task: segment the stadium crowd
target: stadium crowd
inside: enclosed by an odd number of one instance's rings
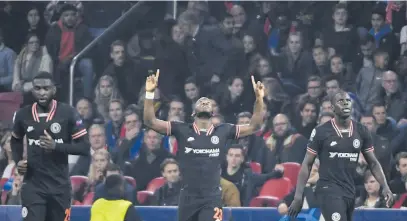
[[[110,52],[103,54],[91,54],[79,59],[75,79],[75,106],[88,130],[91,156],[69,156],[73,205],[89,205],[106,194],[104,183],[105,178],[113,174],[123,175],[126,180],[125,197],[136,205],[151,205],[168,206],[177,205],[182,180],[177,161],[177,151],[181,150],[175,138],[161,135],[143,126],[142,117],[145,78],[160,68],[159,92],[155,92],[155,109],[157,117],[170,121],[192,122],[191,116],[195,101],[202,96],[211,97],[215,110],[212,120],[213,124],[227,123],[246,124],[250,122],[254,96],[250,82],[250,75],[263,82],[267,89],[264,124],[257,134],[237,140],[231,140],[223,152],[225,159],[221,172],[222,198],[225,206],[275,206],[283,215],[292,201],[298,172],[306,151],[308,139],[313,129],[333,118],[329,96],[341,89],[349,93],[354,107],[352,118],[366,126],[373,136],[376,155],[384,170],[392,192],[398,195],[395,207],[407,206],[407,48],[407,3],[402,1],[372,2],[341,1],[337,2],[240,2],[206,2],[190,1],[177,4],[179,15],[173,20],[170,3],[158,26],[137,30],[129,36],[115,39],[106,47]],[[51,72],[59,85],[56,100],[67,101],[69,66],[73,57],[85,47],[103,30],[130,8],[132,3],[99,3],[74,1],[65,3],[55,1],[48,3],[0,2],[0,93],[9,94],[21,93],[23,105],[33,104],[31,79],[40,71]],[[1,204],[20,205],[20,189],[24,178],[17,173],[11,156],[9,121],[1,122],[0,186],[2,190]],[[360,155],[356,172],[358,196],[355,207],[385,208],[380,186],[370,172],[364,159]],[[306,188],[304,208],[315,206],[314,188],[318,178],[319,161],[315,162]]]

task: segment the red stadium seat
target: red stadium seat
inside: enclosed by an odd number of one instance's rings
[[[287,162],[282,164],[283,168],[284,166],[284,173],[283,177],[285,177],[291,180],[291,184],[294,186],[296,185],[298,177],[299,172],[301,168],[301,165],[297,163],[293,162]]]
[[[146,191],[149,191],[154,193],[155,191],[165,184],[165,182],[166,182],[164,177],[157,177],[150,181],[147,187]]]
[[[401,195],[397,201],[396,200],[392,208],[401,208],[401,207],[403,204],[405,200],[406,202],[407,198],[407,193],[405,193]]]
[[[124,176],[124,177],[126,180],[127,181],[135,188],[136,188],[136,181],[133,177],[129,176]]]
[[[254,198],[253,198],[250,203],[250,207],[276,207],[278,204],[280,200],[279,198],[270,196],[259,196]]]
[[[275,197],[279,199],[281,199],[288,194],[291,190],[292,186],[291,182],[288,178],[282,177],[284,178],[276,179],[271,179],[267,181],[266,182],[262,187],[260,191],[259,196],[268,196]]]
[[[14,112],[18,110],[23,100],[22,95],[20,92],[9,92],[7,93],[0,93],[0,106],[3,108],[0,108],[0,121],[5,122],[9,122],[11,123],[13,118]]]
[[[82,184],[87,182],[88,180],[89,179],[85,176],[71,176],[70,178],[71,182],[72,190],[74,193],[78,191],[78,190],[81,186]]]
[[[81,203],[84,205],[92,205],[94,196],[94,192],[89,192],[84,198],[83,202]]]
[[[250,166],[253,172],[256,173],[261,174],[262,171],[261,164],[256,162],[250,162]]]
[[[140,205],[143,205],[148,202],[151,197],[153,196],[154,192],[146,191],[138,191],[137,194],[137,199]]]
[[[72,205],[83,205],[80,201],[74,200],[73,199]]]

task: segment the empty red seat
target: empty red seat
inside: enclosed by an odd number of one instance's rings
[[[250,162],[250,164],[249,164],[253,172],[256,173],[261,174],[262,171],[261,164],[256,162]]]
[[[72,189],[73,192],[77,192],[82,185],[88,181],[88,177],[84,176],[72,176],[70,177]]]
[[[147,187],[146,191],[154,192],[158,189],[166,183],[164,182],[166,182],[164,177],[157,177],[150,181]]]
[[[82,204],[85,205],[91,205],[93,204],[94,192],[89,192],[84,198]]]
[[[135,189],[136,187],[136,181],[133,177],[129,176],[124,176],[124,177],[128,183],[129,182]]]
[[[296,185],[298,177],[299,172],[301,168],[301,166],[299,163],[291,162],[287,162],[282,164],[283,168],[284,166],[284,173],[283,177],[285,177],[291,180],[291,184],[294,186]]]
[[[146,191],[138,191],[137,194],[137,199],[140,205],[142,205],[146,204],[149,200],[154,194],[154,192]]]
[[[401,208],[405,200],[406,202],[407,198],[407,193],[405,193],[401,195],[398,200],[396,200],[392,208]]]
[[[278,204],[280,200],[279,198],[270,196],[259,196],[254,198],[253,198],[250,203],[250,207],[276,207]]]
[[[275,197],[279,199],[281,199],[285,196],[290,192],[292,187],[291,182],[288,178],[282,177],[284,178],[275,179],[271,179],[265,182],[260,191],[259,196],[268,196]]]

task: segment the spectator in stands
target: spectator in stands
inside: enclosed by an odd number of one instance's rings
[[[16,53],[11,49],[5,45],[4,38],[4,34],[2,29],[0,29],[0,93],[3,92],[7,92],[11,91],[12,87],[13,75],[14,64],[16,57]]]
[[[258,63],[262,57],[267,55],[268,51],[264,49],[267,49],[262,45],[260,41],[254,33],[250,32],[246,33],[245,32],[243,36],[241,39],[242,42],[245,55],[246,64],[248,65],[258,57],[258,60],[255,62],[257,67]],[[253,73],[250,70],[249,73]]]
[[[222,168],[221,177],[233,183],[238,189],[240,193],[240,200],[242,206],[248,206],[251,200],[256,194],[257,188],[261,186],[269,179],[275,178],[279,178],[282,176],[284,168],[280,165],[275,168],[272,172],[265,174],[257,174],[252,171],[250,167],[245,164],[245,159],[244,149],[242,145],[234,144],[229,147],[226,157],[227,164]]]
[[[181,121],[185,121],[185,114],[183,101],[177,98],[173,98],[169,103],[168,117],[177,116],[179,116],[181,120]]]
[[[313,55],[313,59],[315,66],[316,72],[315,70],[315,75],[322,77],[323,77],[330,73],[330,69],[328,65],[328,53],[327,49],[322,46],[316,46],[312,49]]]
[[[376,47],[381,49],[385,51],[389,54],[389,60],[391,64],[396,60],[400,52],[399,51],[398,41],[391,28],[390,25],[385,23],[386,13],[385,8],[379,5],[373,9],[371,17],[371,23],[372,27],[368,33],[373,36],[375,40]]]
[[[305,155],[307,142],[307,138],[293,130],[290,122],[286,115],[282,114],[279,114],[274,117],[273,121],[273,134],[266,140],[266,144],[268,148],[267,159],[263,162],[267,162],[267,171],[270,171],[278,165],[287,162],[293,162],[302,163]]]
[[[11,136],[11,132],[6,132],[4,136],[1,138],[0,145],[1,150],[0,155],[0,168],[1,178],[10,178],[14,174],[15,168],[15,164],[12,157],[11,144],[10,146]]]
[[[293,104],[289,95],[283,88],[279,79],[270,75],[263,76],[262,81],[266,88],[265,103],[264,108],[265,106],[267,114],[265,117],[273,118],[280,113],[286,114],[290,119],[294,115]]]
[[[251,161],[257,162],[264,166],[266,165],[265,158],[263,157],[266,152],[267,148],[265,141],[260,137],[259,137],[254,134],[251,135],[243,138],[239,138],[238,143],[242,145],[244,147],[244,151],[245,159],[248,162],[253,162]],[[237,115],[236,122],[237,125],[241,125],[250,124],[251,119],[252,115],[250,112],[242,112]],[[264,170],[267,168],[263,168]]]
[[[179,202],[179,197],[181,186],[180,179],[181,179],[178,162],[175,160],[170,158],[165,160],[160,164],[161,172],[162,176],[165,178],[166,182],[163,186],[156,190],[154,194],[152,205],[163,206],[177,206]]]
[[[355,73],[359,73],[362,68],[365,67],[372,68],[373,66],[373,51],[376,49],[375,40],[372,35],[367,35],[359,40],[359,51],[356,55],[355,59],[354,59],[352,68],[354,72]]]
[[[242,37],[244,33],[251,32],[255,34],[257,36],[261,37],[264,42],[266,41],[266,37],[262,29],[262,26],[258,24],[256,20],[248,18],[247,14],[245,10],[241,5],[236,4],[231,7],[229,11],[232,16],[233,16],[234,22],[234,31],[235,35]]]
[[[97,86],[96,84],[95,93],[95,103],[97,107],[97,111],[102,115],[106,123],[109,119],[109,102],[114,99],[121,99],[121,95],[120,94],[117,86],[115,82],[112,77],[108,75],[103,75],[99,80]]]
[[[187,8],[187,10],[192,12],[193,13],[199,18],[200,24],[201,25],[211,25],[216,23],[216,19],[212,17],[209,11],[208,3],[204,1],[188,1]]]
[[[293,125],[297,132],[303,136],[308,138],[310,135],[313,129],[315,128],[318,114],[317,111],[317,107],[319,107],[315,102],[308,100],[304,100],[306,101],[302,101],[299,105],[299,116],[300,116],[299,120],[295,121],[294,120],[294,125]]]
[[[190,78],[187,78],[184,84],[185,100],[184,104],[185,108],[184,107],[186,116],[190,116],[192,115],[192,111],[194,108],[195,103],[199,98],[201,96],[199,87],[198,86],[196,82],[196,79],[192,77],[188,77]]]
[[[126,56],[125,43],[119,40],[115,40],[110,46],[110,57],[113,61],[106,68],[103,73],[103,75],[111,76],[120,87],[118,87],[118,90],[123,97],[124,100],[129,103],[137,103],[137,96],[142,86],[143,80],[142,76],[138,76],[136,67],[133,61],[129,59],[128,60]]]
[[[314,208],[318,208],[318,202],[315,195],[315,189],[317,182],[319,179],[319,172],[318,174],[320,163],[318,159],[316,159],[311,169],[309,178],[308,179],[307,183],[304,190],[304,194],[303,209]],[[286,215],[288,211],[288,208],[291,204],[294,199],[295,191],[296,188],[293,188],[291,192],[284,197],[280,202],[277,208],[278,211],[280,215]]]
[[[322,101],[321,103],[320,110],[319,109],[320,117],[322,113],[327,112],[331,112],[331,113],[333,112],[332,108],[332,104],[331,103],[330,98],[329,96],[325,96]]]
[[[344,62],[345,63],[351,62],[355,54],[355,49],[357,48],[358,40],[358,36],[355,28],[348,24],[348,14],[347,5],[342,3],[334,5],[332,17],[335,23],[323,31],[324,39],[324,44],[329,50],[330,57],[335,54],[342,56],[345,59]],[[344,42],[343,39],[348,39]]]
[[[332,75],[336,76],[342,86],[342,87],[345,91],[349,91],[353,89],[354,87],[354,82],[351,80],[355,79],[352,72],[346,68],[346,67],[341,56],[335,55],[333,56],[332,56],[329,63],[330,63],[330,70],[332,74]]]
[[[35,34],[39,39],[39,44],[42,45],[44,44],[46,32],[47,32],[47,28],[44,23],[42,18],[41,17],[40,11],[37,7],[33,6],[27,10],[27,18],[23,32],[22,31],[22,36],[26,36],[31,33],[31,34]],[[22,42],[24,42],[24,39],[22,39]]]
[[[106,150],[106,140],[105,131],[102,125],[97,124],[93,124],[89,129],[89,141],[91,148],[91,153],[92,157],[97,151],[103,150]],[[88,174],[89,172],[89,165],[91,164],[92,158],[89,156],[81,156],[77,157],[72,155],[69,159],[70,164],[74,164],[71,171],[71,175],[80,175],[84,176]]]
[[[137,155],[140,154],[140,149],[142,148],[143,142],[144,133],[141,128],[142,124],[139,114],[129,108],[128,107],[124,114],[124,120],[125,136],[119,141],[119,145],[113,149],[114,157],[114,162],[123,168],[126,161],[130,161],[136,158]]]
[[[355,208],[387,208],[385,199],[381,196],[381,189],[380,185],[372,174],[370,170],[367,170],[364,177],[364,186],[365,190],[361,193],[363,194],[355,200]]]
[[[281,77],[283,80],[291,83],[305,91],[307,87],[307,79],[309,75],[313,73],[313,63],[312,56],[309,52],[302,50],[302,37],[300,32],[294,32],[289,34],[287,41],[287,46],[283,50],[278,60],[277,64],[279,65],[278,72],[281,72]]]
[[[74,200],[76,200],[80,202],[84,202],[83,201],[88,194],[95,191],[95,187],[99,184],[103,182],[104,178],[104,172],[107,166],[110,161],[110,155],[108,151],[104,149],[99,149],[92,154],[92,159],[91,163],[89,167],[88,179],[86,183],[84,183],[81,185],[76,193],[74,193]]]
[[[91,100],[87,98],[80,98],[76,104],[76,109],[78,112],[83,122],[82,122],[84,126],[88,129],[94,122],[94,120],[98,117],[96,111],[94,111],[93,105]]]
[[[297,102],[298,104],[306,100],[312,101],[315,102],[318,107],[321,103],[322,99],[325,95],[323,88],[323,85],[322,78],[318,76],[310,76],[307,81],[307,92],[304,94],[299,96]]]
[[[372,114],[377,122],[378,126],[376,133],[381,136],[384,137],[390,141],[397,135],[399,131],[396,126],[396,121],[392,120],[387,117],[387,113],[385,105],[382,103],[376,103],[375,105],[374,103],[372,110]]]
[[[91,221],[105,221],[109,220],[126,221],[141,221],[141,220],[136,211],[135,207],[132,206],[132,202],[124,200],[125,191],[124,186],[125,180],[121,175],[114,174],[106,178],[105,185],[107,195],[103,198],[98,199],[92,206],[91,211]]]
[[[124,104],[121,100],[117,99],[114,99],[109,102],[109,118],[110,120],[105,124],[107,143],[109,150],[109,152],[111,152],[117,147],[118,143],[121,138],[125,137],[126,131],[124,123]]]
[[[218,83],[227,70],[227,52],[231,49],[226,48],[228,45],[226,39],[219,29],[211,29],[200,25],[200,20],[195,14],[189,11],[184,11],[178,18],[178,24],[186,36],[186,58],[190,74],[195,77],[202,91],[200,92],[204,92],[214,83]]]
[[[222,190],[222,194],[221,198],[222,200],[223,206],[230,207],[240,207],[241,205],[240,197],[240,193],[236,186],[231,182],[221,177],[220,182],[220,186]]]
[[[260,81],[264,81],[264,78],[271,77],[277,77],[273,71],[273,67],[271,63],[270,59],[267,58],[262,56],[259,60],[258,63],[256,70],[254,74],[256,78],[258,77],[262,80]]]
[[[372,67],[362,67],[356,79],[356,92],[359,99],[366,112],[370,112],[373,104],[377,98],[377,93],[381,87],[382,83],[382,78],[383,72],[387,69],[389,62],[389,57],[388,53],[384,51],[379,49],[374,54],[373,58],[374,66]]]
[[[160,166],[163,161],[167,158],[172,158],[171,154],[165,149],[160,147],[160,135],[156,132],[150,129],[145,131],[144,142],[139,152],[137,157],[131,162],[132,168],[130,172],[131,176],[137,180],[137,189],[142,190],[146,189],[148,183],[153,179],[157,177],[161,176],[161,171]]]
[[[227,82],[227,88],[222,87],[220,93],[218,93],[214,100],[219,104],[219,108],[221,113],[223,113],[226,122],[230,123],[235,121],[237,114],[244,111],[250,111],[252,108],[243,94],[244,92],[244,83],[242,77],[231,77]]]
[[[95,194],[93,200],[93,202],[101,198],[105,198],[108,196],[108,192],[107,192],[105,183],[107,178],[112,175],[118,175],[122,176],[122,172],[119,166],[115,164],[111,163],[109,163],[106,167],[105,171],[104,172],[104,181],[96,186],[95,190]],[[128,182],[123,182],[125,194],[124,195],[124,199],[129,201],[133,203],[133,205],[137,205],[137,194],[134,187]]]
[[[24,177],[22,176],[16,170],[13,172],[12,183],[12,187],[11,191],[8,192],[7,195],[5,203],[7,205],[21,205],[21,188],[23,184],[23,181]]]
[[[392,152],[389,140],[377,134],[378,125],[375,119],[372,115],[365,115],[360,118],[360,123],[366,127],[371,134],[372,136],[373,145],[375,148],[375,154],[381,165],[385,175],[388,180],[390,179],[390,175],[392,164]]]
[[[64,4],[60,10],[60,19],[55,23],[50,26],[46,36],[45,44],[48,52],[50,55],[54,63],[54,67],[57,67],[57,73],[61,79],[62,86],[67,86],[64,80],[68,79],[68,68],[73,57],[87,46],[91,42],[92,38],[87,26],[82,21],[82,19],[78,18],[78,11],[76,7],[70,4]],[[84,95],[86,97],[93,97],[92,91],[94,72],[92,61],[88,58],[82,58],[78,63],[78,69],[82,75]]]
[[[24,99],[23,103],[27,105],[34,103],[34,98],[32,97],[31,90],[33,88],[32,84],[32,80],[38,73],[43,72],[53,73],[53,64],[52,60],[47,51],[45,47],[40,47],[40,41],[39,37],[35,34],[28,34],[27,38],[25,39],[24,46],[17,58],[14,65],[12,91],[19,91],[23,93]]]
[[[400,194],[407,193],[407,152],[401,152],[397,154],[396,159],[396,168],[399,173],[397,177],[393,178],[394,179],[390,181],[389,186],[391,190],[394,194]]]
[[[329,121],[334,118],[334,114],[331,112],[321,112],[321,113],[318,120],[318,126],[319,126]]]
[[[407,108],[406,97],[403,93],[403,85],[400,84],[398,76],[395,72],[391,71],[387,71],[383,73],[382,80],[382,86],[378,92],[379,94],[377,98],[377,102],[380,102],[385,104],[387,116],[393,118],[397,123],[401,119],[407,117]]]

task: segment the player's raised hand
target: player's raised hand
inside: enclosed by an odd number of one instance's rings
[[[155,92],[153,91],[157,88],[158,84],[158,80],[159,76],[160,73],[158,68],[155,75],[148,76],[146,80],[145,90],[148,92]]]
[[[386,205],[389,209],[390,208],[392,207],[394,202],[394,198],[393,194],[389,188],[387,187],[388,188],[383,188],[383,189],[382,193],[386,201]]]
[[[46,130],[44,130],[44,135],[41,135],[40,138],[40,147],[48,150],[54,150],[56,145],[55,141],[54,140]]]
[[[296,218],[301,211],[303,205],[303,201],[301,197],[301,199],[294,198],[294,199],[291,204],[289,208],[288,209],[288,214],[286,214],[292,218]]]
[[[251,79],[252,83],[255,94],[257,99],[263,99],[263,98],[265,94],[265,88],[262,82],[258,81],[257,80],[257,84],[256,82],[253,75],[252,74]]]

